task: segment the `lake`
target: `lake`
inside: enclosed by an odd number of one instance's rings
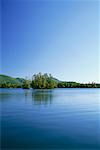
[[[74,150],[72,149],[79,150],[87,150],[94,149],[92,150],[100,149],[100,141],[99,143],[100,137],[100,89],[77,89],[71,88],[73,89],[65,89],[43,90],[36,90],[28,89],[30,90],[18,89],[0,89],[0,107],[1,111],[0,115],[1,121],[1,149],[18,150],[16,149],[25,150],[23,149],[31,150],[35,149],[41,150],[39,149],[48,150],[54,149],[60,150],[58,149],[65,150]]]

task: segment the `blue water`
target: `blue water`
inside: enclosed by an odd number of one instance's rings
[[[0,89],[0,103],[1,133],[0,135],[1,139],[1,149],[17,150],[18,149],[22,150],[24,149],[31,150],[35,149],[41,150],[39,149],[48,150],[54,149],[68,150],[72,149],[79,150],[87,150],[94,149],[92,150],[100,149],[100,89],[65,89],[43,90],[36,90],[28,89],[30,90],[16,89]]]

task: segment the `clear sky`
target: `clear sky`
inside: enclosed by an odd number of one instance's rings
[[[44,73],[50,73],[57,78],[61,80],[71,81],[86,82],[100,82],[99,73],[100,73],[99,58],[99,0],[68,0],[36,0],[38,1],[30,0],[2,0],[1,7],[1,18],[0,20],[2,36],[1,49],[1,74],[9,75],[15,77],[24,77],[26,76],[31,77],[35,73],[41,72]]]

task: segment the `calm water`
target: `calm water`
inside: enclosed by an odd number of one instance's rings
[[[95,150],[100,148],[100,142],[99,144],[100,136],[100,89],[66,89],[44,90],[38,90],[8,89],[2,89],[0,92],[0,107],[1,111],[0,115],[1,119],[1,145],[2,149],[8,149],[12,150],[21,149],[19,150],[28,149],[26,150],[35,149],[41,149],[45,150],[58,149],[63,149],[67,150],[74,149],[79,150],[84,149],[88,150],[92,149]]]

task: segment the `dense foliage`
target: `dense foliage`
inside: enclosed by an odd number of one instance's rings
[[[40,73],[33,75],[32,80],[32,81],[26,79],[20,78],[14,78],[4,75],[0,75],[0,88],[21,88],[28,89],[32,87],[32,88],[37,89],[50,89],[58,87],[59,88],[100,88],[100,84],[94,83],[86,83],[86,84],[74,82],[64,82],[60,81],[55,78],[51,76],[51,74],[48,75],[47,73],[43,74],[41,73]]]
[[[21,88],[21,87],[23,83],[24,79],[20,78],[13,78],[9,76],[4,75],[0,75],[0,88]]]
[[[73,82],[59,82],[58,84],[58,88],[100,88],[100,84],[92,83],[85,84]]]
[[[25,89],[29,89],[31,84],[29,80],[24,80],[23,85],[22,83],[22,88]]]
[[[33,75],[31,87],[32,85],[32,88],[39,89],[49,89],[56,88],[57,87],[57,83],[53,78],[50,73],[49,75],[45,73],[46,74],[42,74],[41,73]]]

